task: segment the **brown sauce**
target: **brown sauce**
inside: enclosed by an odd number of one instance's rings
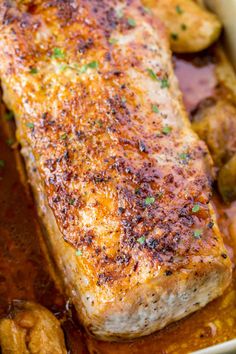
[[[36,301],[50,309],[61,320],[70,353],[80,354],[88,352],[84,346],[85,340],[90,353],[96,354],[119,354],[123,353],[136,354],[164,354],[179,353],[183,354],[192,351],[231,339],[236,338],[236,278],[235,269],[232,283],[223,296],[209,304],[203,309],[153,335],[128,343],[111,343],[101,342],[82,335],[78,324],[73,321],[69,310],[67,311],[66,300],[55,286],[49,274],[37,236],[38,232],[37,216],[32,199],[27,193],[20,181],[19,173],[16,167],[15,155],[12,149],[6,142],[7,137],[0,130],[0,160],[5,162],[0,164],[0,293],[0,317],[6,316],[9,311],[10,302],[14,299],[23,299]],[[214,60],[194,56],[195,66],[191,57],[186,58],[180,57],[175,59],[176,73],[180,81],[180,86],[184,94],[185,103],[189,112],[196,108],[200,101],[214,94],[214,89],[216,85],[216,80],[214,74]],[[234,264],[236,264],[235,252],[236,248],[236,202],[229,206],[224,206],[216,195],[215,202],[218,212],[219,222],[229,253]]]

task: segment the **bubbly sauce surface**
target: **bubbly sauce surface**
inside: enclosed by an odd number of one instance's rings
[[[20,181],[20,175],[17,169],[16,156],[13,150],[17,148],[13,140],[6,136],[1,129],[0,134],[0,261],[0,316],[4,318],[9,312],[10,304],[13,299],[22,299],[35,301],[47,307],[61,320],[70,353],[80,354],[88,351],[93,354],[119,354],[123,353],[136,354],[159,354],[186,353],[231,339],[236,338],[236,278],[235,267],[232,283],[223,296],[207,305],[204,309],[199,311],[153,335],[128,343],[111,343],[101,342],[85,336],[73,319],[67,305],[66,300],[56,287],[48,271],[38,238],[40,232],[37,217],[32,198],[27,192]],[[180,81],[180,86],[184,94],[184,101],[189,112],[196,108],[199,102],[213,94],[216,83],[214,75],[214,62],[210,60],[194,62],[189,58],[175,58],[176,73]],[[216,195],[215,202],[218,212],[219,224],[232,260],[236,265],[236,203],[225,206]],[[14,124],[11,120],[6,124]]]

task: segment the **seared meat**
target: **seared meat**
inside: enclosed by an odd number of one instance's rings
[[[2,1],[0,33],[0,72],[5,101],[16,117],[17,133],[27,165],[30,180],[36,196],[39,212],[47,233],[47,241],[80,318],[88,331],[101,338],[110,340],[132,338],[148,334],[198,309],[222,293],[231,279],[231,266],[217,226],[211,202],[211,160],[205,145],[190,128],[173,71],[167,37],[161,23],[153,19],[137,0],[115,1],[104,0],[44,1]]]

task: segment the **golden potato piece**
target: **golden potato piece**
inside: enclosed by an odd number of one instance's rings
[[[201,108],[195,116],[195,120],[192,125],[197,134],[206,142],[212,155],[214,162],[219,169],[218,180],[218,188],[224,201],[226,202],[233,201],[236,197],[236,107],[229,101],[222,99],[215,102],[210,102],[209,106],[206,104]]]
[[[230,202],[236,199],[236,153],[229,161],[229,162],[225,164],[221,170],[220,170],[218,178],[218,187],[221,194],[225,202]]]
[[[43,307],[37,304],[31,302],[17,301],[14,305],[13,319],[3,319],[0,323],[0,342],[3,354],[66,354],[67,352],[65,345],[63,332],[60,326],[60,323],[52,313]]]
[[[195,131],[200,137],[203,140],[207,143],[215,164],[220,168],[236,153],[236,107],[232,103],[224,99],[220,99],[216,102],[209,102],[209,104],[205,103],[199,110],[195,116],[192,126]]]
[[[142,0],[143,4],[151,9],[153,13],[161,19],[165,24],[170,34],[170,40],[172,51],[179,53],[198,52],[208,47],[219,38],[221,30],[221,24],[215,15],[203,9],[192,0]]]
[[[0,321],[0,342],[1,352],[4,354],[29,354],[29,351],[27,350],[26,343],[26,330],[17,325],[14,320],[5,318]]]

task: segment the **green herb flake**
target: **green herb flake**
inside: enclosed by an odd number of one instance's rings
[[[29,72],[31,74],[37,74],[38,73],[38,69],[34,67],[32,67]]]
[[[153,104],[152,107],[152,112],[157,113],[159,113],[159,109],[157,105]]]
[[[193,236],[195,237],[193,238],[199,239],[201,236],[203,231],[201,230],[203,229],[198,229],[194,230]]]
[[[28,128],[33,129],[34,127],[34,123],[28,122],[27,121],[26,125]]]
[[[103,121],[101,119],[97,121],[96,122],[100,128],[103,126]]]
[[[98,68],[98,62],[97,61],[93,61],[91,62],[86,66],[89,68],[94,69]]]
[[[145,200],[145,205],[150,205],[154,203],[155,202],[155,198],[153,197],[147,197]]]
[[[158,81],[158,77],[154,71],[150,68],[148,68],[146,69],[150,77],[151,78],[156,81]]]
[[[132,18],[128,18],[128,22],[129,26],[134,27],[132,28],[136,27],[136,21]]]
[[[141,236],[141,237],[137,239],[137,242],[141,244],[142,246],[144,244],[146,240],[145,236]]]
[[[118,43],[118,40],[114,38],[109,38],[108,42],[113,45],[114,44]]]
[[[85,64],[80,68],[80,73],[85,73],[87,70],[88,66],[89,65]]]
[[[76,256],[81,256],[82,255],[82,251],[81,250],[77,250],[76,252]]]
[[[187,153],[181,153],[180,155],[179,153],[179,158],[184,162],[186,162],[188,160],[189,156],[189,154]]]
[[[171,33],[171,38],[176,41],[176,39],[177,41],[179,37],[177,33]]]
[[[12,111],[8,111],[10,112],[6,112],[4,115],[4,119],[7,121],[10,121],[14,119],[14,115]]]
[[[63,133],[60,137],[63,141],[64,140],[67,138],[67,133]]]
[[[59,71],[61,72],[65,71],[68,67],[69,69],[68,65],[64,64],[60,64],[59,67]]]
[[[10,138],[6,140],[6,144],[9,146],[11,146],[14,142],[15,141],[11,138]]]
[[[183,10],[178,4],[176,7],[176,13],[179,14],[183,14],[184,11]]]
[[[61,59],[65,58],[65,53],[59,48],[54,48],[53,51],[53,53],[51,57],[54,59]]]
[[[192,212],[195,213],[199,212],[200,208],[201,207],[197,204],[195,204],[192,209]]]
[[[84,73],[86,72],[88,68],[93,69],[99,68],[98,67],[98,63],[97,61],[93,61],[87,64],[84,64],[79,70],[80,73]]]
[[[168,79],[167,78],[163,78],[161,81],[161,89],[168,88],[169,88],[170,85]]]
[[[184,32],[187,28],[187,25],[183,23],[182,25],[181,23],[181,28]]]
[[[3,168],[5,165],[5,161],[0,159],[0,168]]]
[[[75,201],[74,197],[73,199],[72,197],[69,201],[70,206],[71,205],[74,205]]]
[[[126,97],[123,96],[121,99],[122,103],[126,103],[127,99],[126,101]]]
[[[168,135],[172,130],[173,129],[169,126],[167,125],[163,127],[162,132],[163,134]]]

